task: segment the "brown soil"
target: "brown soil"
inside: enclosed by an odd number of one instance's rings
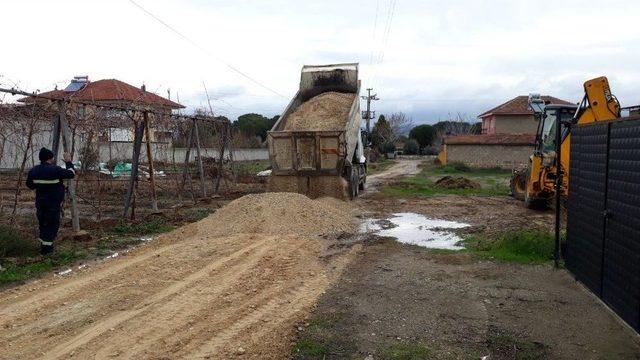
[[[445,176],[436,181],[435,184],[437,187],[449,189],[477,189],[481,187],[480,183],[463,177],[459,177]]]
[[[233,201],[203,221],[202,225],[211,230],[210,235],[219,235],[249,233],[255,233],[277,235],[293,234],[308,235],[317,235],[329,233],[348,232],[355,232],[356,225],[345,204],[340,209],[334,202],[330,203],[319,200],[312,200],[303,195],[295,193],[264,193],[248,195]]]
[[[314,225],[299,231],[294,224],[301,221],[327,223],[319,218],[304,218],[314,213],[327,217],[326,221],[340,222],[336,230],[350,227],[349,208],[334,200],[312,201],[296,194],[269,194],[249,202],[240,199],[210,218],[183,227],[129,253],[83,269],[75,269],[68,277],[52,276],[0,293],[0,359],[111,358],[206,358],[227,359],[239,356],[252,359],[285,359],[291,346],[293,327],[310,309],[318,297],[339,274],[345,263],[345,252],[327,256],[325,250],[331,246],[331,241],[310,235],[320,230],[326,232],[332,230]],[[262,219],[274,221],[268,231],[256,230],[250,223]],[[272,205],[276,210],[271,212],[265,207]]]
[[[344,272],[340,280],[334,283],[320,299],[311,317],[300,324],[304,328],[298,338],[326,349],[326,353],[316,357],[293,353],[295,358],[334,359],[352,358],[359,359],[372,355],[374,359],[384,358],[390,349],[410,349],[414,346],[425,346],[429,354],[427,358],[442,359],[477,359],[487,355],[494,359],[640,359],[640,343],[636,334],[630,330],[564,269],[554,270],[550,264],[536,265],[520,265],[479,258],[470,253],[442,253],[371,236]],[[396,198],[370,190],[366,195],[355,202],[365,217],[384,218],[396,212],[416,212],[432,218],[464,222],[472,225],[462,231],[490,236],[512,230],[533,229],[551,232],[553,225],[553,211],[541,212],[527,209],[521,202],[509,197],[451,196]],[[412,168],[414,164],[401,160],[389,171],[396,174],[395,178],[382,174],[376,177],[375,186],[396,180],[403,173],[402,169]]]
[[[343,273],[342,278],[321,297],[311,318],[303,324],[311,324],[300,333],[300,337],[321,344],[327,349],[327,354],[316,359],[362,359],[370,355],[375,359],[385,359],[385,352],[395,347],[425,346],[429,353],[428,359],[479,359],[490,354],[490,359],[640,359],[640,346],[635,335],[618,322],[605,307],[574,281],[565,270],[555,270],[550,266],[521,265],[478,260],[468,254],[440,254],[416,247],[401,245],[389,239],[363,248]],[[309,355],[297,358],[314,358]]]
[[[286,120],[284,130],[289,131],[294,131],[307,130],[311,131],[322,130],[344,130],[352,103],[356,95],[334,92],[327,92],[314,97],[300,105]]]

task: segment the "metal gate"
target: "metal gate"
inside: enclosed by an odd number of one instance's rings
[[[626,120],[622,121],[574,126],[571,133],[571,153],[567,233],[566,266],[577,278],[596,294],[636,331],[640,331],[640,120]]]

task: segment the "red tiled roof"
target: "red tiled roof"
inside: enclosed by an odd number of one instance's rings
[[[60,99],[65,98],[78,101],[97,102],[126,102],[135,105],[142,105],[161,106],[174,109],[184,108],[184,106],[150,92],[142,90],[119,80],[113,79],[105,79],[87,83],[85,87],[80,90],[73,92],[67,92],[63,90],[55,90],[42,93],[39,95]],[[22,102],[27,102],[29,97],[18,100]]]
[[[470,135],[448,136],[444,138],[444,144],[471,145],[535,145],[535,134],[493,134],[491,135]]]
[[[523,96],[518,96],[502,104],[479,115],[480,118],[492,115],[532,115],[533,111],[529,108],[528,101],[528,96],[521,95]],[[555,104],[568,105],[573,103],[552,96],[544,95],[540,97],[545,101],[546,104]]]

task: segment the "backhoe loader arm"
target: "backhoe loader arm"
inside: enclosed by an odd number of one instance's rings
[[[599,77],[594,79],[589,80],[584,83],[584,96],[577,111],[574,116],[572,124],[585,124],[594,122],[614,120],[620,118],[620,105],[616,97],[612,94],[607,77]],[[570,159],[570,128],[567,136],[562,140],[561,159],[561,164],[564,175],[565,183],[568,184]]]

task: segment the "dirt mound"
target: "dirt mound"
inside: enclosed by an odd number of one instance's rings
[[[265,193],[247,195],[232,202],[204,220],[199,225],[201,229],[212,235],[223,235],[243,233],[249,234],[253,233],[258,234],[283,235],[289,234],[308,235],[317,235],[326,233],[351,232],[355,230],[355,224],[347,206],[343,208],[337,207],[335,202],[329,202],[321,200],[312,200],[303,195],[295,193]]]
[[[458,177],[446,176],[434,182],[437,187],[449,189],[477,189],[482,186],[477,182],[464,177]]]
[[[301,130],[343,130],[346,124],[348,115],[356,94],[349,94],[334,92],[327,92],[314,97],[299,106],[288,118],[285,125],[284,130],[294,131]]]

